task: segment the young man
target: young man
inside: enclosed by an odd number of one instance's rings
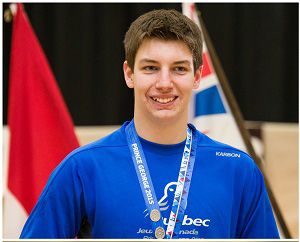
[[[206,239],[245,238],[279,238],[272,211],[261,173],[251,158],[244,152],[212,140],[187,123],[189,102],[192,90],[198,88],[202,69],[202,43],[201,32],[191,20],[174,10],[156,10],[143,15],[133,22],[125,37],[126,60],[124,64],[124,74],[127,86],[134,89],[135,104],[133,121],[124,123],[121,129],[102,139],[73,151],[54,171],[27,222],[20,238],[74,238],[78,233],[83,218],[88,218],[92,238],[202,238]],[[218,156],[219,151],[226,155]]]

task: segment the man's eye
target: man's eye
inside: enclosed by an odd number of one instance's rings
[[[175,67],[174,70],[177,72],[186,72],[187,70],[187,68],[178,66],[179,67]]]
[[[157,67],[153,66],[145,66],[143,69],[147,71],[153,71],[157,70]]]

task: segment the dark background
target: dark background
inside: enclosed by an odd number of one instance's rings
[[[77,125],[106,125],[121,124],[133,117],[133,91],[127,88],[123,77],[122,66],[125,54],[122,41],[130,23],[142,14],[153,9],[166,8],[172,8],[181,11],[181,4],[177,3],[66,3],[25,3],[25,9],[51,66],[74,122]],[[245,119],[251,121],[298,122],[298,3],[196,3],[199,9],[238,103]],[[7,109],[8,99],[9,61],[12,23],[3,22],[3,123],[7,124]],[[8,3],[3,3],[3,11],[8,7]]]

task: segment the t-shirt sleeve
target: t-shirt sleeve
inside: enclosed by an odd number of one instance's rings
[[[268,239],[273,239],[279,238],[278,230],[276,224],[266,188],[264,183],[264,179],[261,172],[257,166],[253,162],[253,171],[246,182],[243,194],[242,200],[242,204],[240,213],[239,218],[239,225],[237,226],[239,238]]]
[[[44,189],[37,203],[26,222],[22,232],[20,238],[74,238],[80,228],[80,224],[85,212],[84,197],[82,185],[83,181],[75,159],[67,157],[52,173],[45,188]]]

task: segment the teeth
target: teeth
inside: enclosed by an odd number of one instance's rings
[[[153,100],[158,102],[161,103],[167,103],[172,101],[176,98],[175,97],[163,99],[161,98],[154,98],[153,96]]]

